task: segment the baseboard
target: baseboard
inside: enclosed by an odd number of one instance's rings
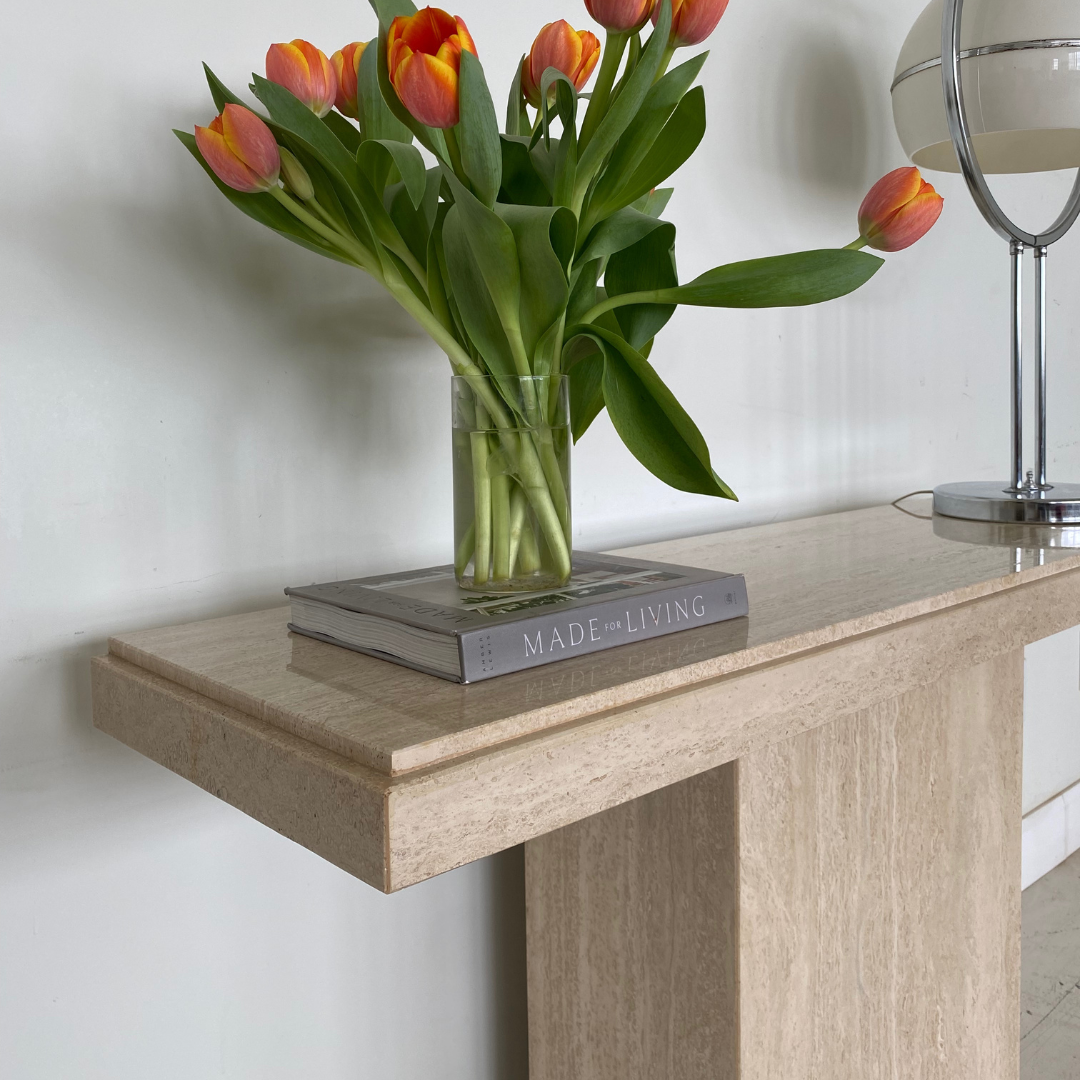
[[[1080,848],[1080,781],[1023,817],[1022,843],[1022,890],[1026,888],[1053,869]]]

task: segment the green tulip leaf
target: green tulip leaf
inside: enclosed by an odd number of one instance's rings
[[[671,0],[661,0],[655,28],[630,77],[598,126],[587,147],[583,150],[578,165],[577,195],[581,197],[624,132],[637,114],[653,83],[668,43],[672,15]]]
[[[524,349],[521,337],[519,308],[521,293],[521,282],[518,255],[513,232],[501,217],[483,204],[462,184],[448,167],[444,167],[444,177],[454,196],[454,213],[448,216],[448,224],[453,218],[456,232],[462,233],[472,252],[478,271],[512,348]],[[457,282],[451,281],[451,288],[457,294]],[[524,357],[519,353],[519,359],[524,362]]]
[[[414,206],[418,208],[424,198],[427,188],[427,170],[421,152],[410,143],[388,140],[367,139],[361,144],[357,152],[357,163],[372,182],[376,192],[382,192],[392,167],[396,166]]]
[[[528,137],[505,135],[501,137],[502,161],[502,185],[498,201],[517,205],[548,206],[552,203],[551,193],[545,184],[528,149]]]
[[[702,53],[664,75],[648,92],[640,109],[618,142],[589,202],[597,210],[589,215],[593,220],[606,215],[599,209],[606,206],[609,210],[626,204],[617,200],[616,193],[625,186],[641,164],[697,76],[708,53]]]
[[[494,205],[502,183],[502,151],[497,119],[481,63],[471,52],[463,50],[460,57],[459,90],[460,117],[456,132],[460,148],[462,166],[478,199],[489,208]]]
[[[379,76],[379,65],[380,45],[377,39],[368,44],[362,55],[357,75],[361,127],[364,139],[389,140],[404,143],[412,143],[413,132],[394,115],[384,99]]]
[[[479,352],[490,373],[500,380],[513,378],[517,373],[512,351],[498,310],[494,302],[469,235],[469,225],[459,203],[455,204],[446,215],[442,229],[443,247],[446,263],[448,293],[455,301],[464,329]],[[515,400],[512,390],[507,401]]]
[[[659,218],[666,208],[673,193],[674,188],[657,188],[632,203],[631,207],[648,216]]]
[[[235,104],[248,107],[221,82],[205,62],[203,64],[204,71],[218,115],[222,112],[226,104]]]
[[[678,283],[674,252],[676,231],[674,225],[658,221],[655,228],[637,242],[614,253],[608,261],[604,280],[607,296],[676,287]],[[622,334],[632,347],[639,350],[659,332],[674,312],[675,304],[641,303],[616,308],[614,313]]]
[[[416,13],[417,9],[411,0],[369,0],[370,5],[377,16],[381,28],[387,28],[396,16],[410,16]]]
[[[877,272],[884,260],[865,252],[846,249],[822,249],[757,259],[720,266],[706,272],[687,284],[663,291],[663,300],[687,305],[751,308],[801,306],[820,303],[843,296],[859,288]]]
[[[322,122],[332,131],[348,152],[355,156],[362,141],[361,133],[351,121],[341,114],[333,110],[322,118]]]
[[[571,432],[574,442],[578,442],[604,407],[603,386],[604,354],[591,338],[579,337],[575,342],[586,342],[593,347],[586,354],[575,360],[568,369],[570,396]]]
[[[565,207],[514,206],[499,203],[496,210],[512,231],[517,253],[521,285],[519,325],[527,356],[532,359],[541,337],[564,313],[568,298],[567,267],[573,255],[576,223],[572,213]]]
[[[695,151],[705,132],[706,124],[704,90],[700,86],[692,89],[686,94],[634,172],[616,192],[609,196],[608,201],[598,212],[602,215],[609,209],[628,205],[649,192],[679,168]]]
[[[511,83],[507,106],[505,133],[508,136],[525,136],[529,134],[529,124],[522,84],[522,66],[526,58],[524,54],[516,67],[514,77]]]
[[[594,259],[604,258],[632,246],[665,224],[651,216],[626,206],[600,222],[591,232],[576,259],[576,263],[585,263]]]
[[[408,253],[408,248],[395,227],[380,197],[354,159],[329,129],[287,89],[255,75],[254,86],[255,93],[265,105],[276,123],[302,141],[328,172],[347,211],[351,209],[381,244],[401,257]]]
[[[201,166],[224,196],[237,208],[254,220],[307,249],[353,266],[348,258],[296,218],[272,196],[266,193],[242,193],[228,186],[221,181],[202,157],[192,133],[174,129],[174,133]]]
[[[567,335],[587,334],[604,352],[603,398],[614,427],[627,447],[642,465],[665,483],[680,490],[735,500],[735,494],[717,475],[711,464],[708,448],[700,431],[646,359],[619,336],[596,326],[573,328]]]

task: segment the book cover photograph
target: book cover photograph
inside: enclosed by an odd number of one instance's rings
[[[572,579],[562,588],[525,595],[463,591],[456,582],[452,565],[286,589],[292,607],[289,630],[459,682],[471,682],[746,615],[749,609],[743,576],[625,557],[574,552]]]

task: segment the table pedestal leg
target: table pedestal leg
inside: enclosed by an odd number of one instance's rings
[[[1020,815],[1023,654],[1019,650],[806,733],[526,844],[530,1076],[534,1080],[1013,1080],[1018,1076],[1020,937]]]

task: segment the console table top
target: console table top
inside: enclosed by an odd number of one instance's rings
[[[1080,565],[1080,551],[1045,550],[1043,566],[1028,552],[1017,574],[1014,549],[964,543],[938,536],[928,521],[886,506],[650,544],[625,551],[651,559],[745,574],[750,598],[750,616],[464,686],[287,632],[288,606],[193,623],[118,635],[109,640],[110,653],[209,698],[266,721],[329,750],[388,775],[398,775],[631,703],[805,652]]]

